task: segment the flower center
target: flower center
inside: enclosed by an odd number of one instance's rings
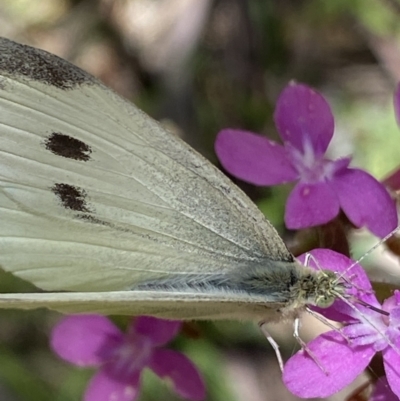
[[[303,152],[289,145],[291,144],[286,144],[286,149],[290,155],[290,159],[294,168],[295,168],[299,174],[300,181],[311,183],[323,181],[331,178],[334,172],[334,162],[323,158],[323,156],[317,156],[312,147],[306,141],[303,148]]]
[[[126,337],[125,340],[119,346],[115,348],[112,354],[110,364],[111,372],[115,377],[120,378],[126,377],[139,372],[147,365],[152,354],[153,347],[151,342],[148,338],[144,336],[131,335]]]
[[[289,143],[285,143],[285,147],[293,166],[298,172],[300,181],[310,183],[322,182],[331,180],[335,174],[347,168],[350,162],[351,158],[345,158],[334,161],[324,158],[323,155],[317,155],[314,150],[312,143],[306,138],[304,141],[302,150],[297,149]]]

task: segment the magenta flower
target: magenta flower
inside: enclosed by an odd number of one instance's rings
[[[196,368],[190,360],[181,353],[161,347],[177,335],[182,323],[175,321],[170,321],[149,317],[139,317],[133,320],[128,329],[127,333],[122,333],[108,318],[98,315],[73,315],[65,318],[54,327],[51,338],[51,345],[54,351],[65,360],[80,367],[98,367],[98,371],[91,380],[86,390],[84,397],[84,401],[133,401],[138,397],[140,389],[140,378],[143,368],[149,368],[160,377],[168,379],[177,394],[185,398],[193,400],[202,400],[205,396],[205,388],[202,380]]]
[[[323,367],[324,371],[306,351],[301,350],[288,360],[284,368],[283,380],[287,388],[293,393],[302,398],[327,397],[339,391],[352,382],[368,365],[374,355],[378,352],[382,352],[387,379],[392,391],[400,397],[400,292],[398,291],[381,306],[373,294],[371,286],[364,270],[357,264],[348,272],[348,267],[352,264],[351,260],[344,256],[329,250],[317,250],[312,252],[319,265],[339,273],[344,271],[344,275],[353,286],[351,292],[354,297],[386,312],[386,315],[360,305],[353,301],[353,305],[356,310],[341,300],[337,300],[331,307],[321,311],[327,318],[348,323],[341,331],[332,330],[319,336],[307,344],[308,349]]]
[[[365,226],[376,235],[383,237],[397,226],[397,216],[395,204],[386,190],[375,178],[361,169],[349,168],[350,156],[333,161],[323,157],[334,133],[334,122],[330,107],[323,97],[316,91],[302,84],[291,83],[283,91],[278,100],[274,116],[276,126],[283,142],[283,146],[264,137],[243,130],[225,129],[219,132],[215,144],[215,150],[223,167],[231,174],[247,182],[261,186],[271,186],[298,180],[287,201],[285,213],[285,225],[291,229],[298,229],[325,224],[337,216],[341,208],[352,223],[358,227]]]

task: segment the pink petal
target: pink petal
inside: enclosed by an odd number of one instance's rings
[[[320,93],[303,84],[289,83],[281,93],[277,102],[274,117],[275,123],[283,141],[290,143],[304,154],[304,146],[311,146],[315,155],[320,156],[324,154],[332,138],[334,130],[334,119],[329,105]]]
[[[339,202],[334,192],[325,182],[320,182],[313,184],[301,182],[294,187],[287,200],[285,214],[285,224],[290,229],[300,229],[324,224],[336,217],[339,212]]]
[[[253,184],[262,186],[265,185],[275,185],[291,181],[296,179],[298,175],[288,159],[284,147],[262,136],[245,131],[229,129],[224,129],[218,133],[215,143],[215,151],[221,163],[225,170],[236,177]]]
[[[122,341],[122,334],[118,328],[106,317],[98,315],[71,315],[63,319],[53,328],[50,341],[53,351],[65,360],[79,366],[96,366],[103,362],[106,357],[106,354]]]
[[[182,397],[196,401],[205,399],[205,385],[195,365],[184,355],[175,351],[164,349],[156,349],[151,362],[149,366],[156,374],[162,378],[167,378],[172,382],[175,392]]]
[[[395,290],[395,295],[393,295],[390,297],[384,300],[383,305],[384,310],[390,312],[392,311],[392,309],[396,308],[399,302],[398,295],[398,290]]]
[[[383,305],[384,310],[388,311],[389,312],[393,312],[391,311],[399,306],[400,306],[400,291],[398,290],[394,290],[394,292],[392,296],[384,300]],[[400,327],[400,324],[396,324],[399,325]]]
[[[398,401],[399,399],[392,391],[390,387],[386,378],[387,377],[380,377],[376,383],[373,392],[370,397],[368,401]]]
[[[380,351],[385,348],[387,345],[385,329],[386,327],[380,318],[375,315],[375,319],[371,319],[367,322],[363,322],[351,324],[345,327],[342,332],[345,336],[351,340],[351,345],[356,346],[371,345],[375,351]],[[377,332],[377,328],[381,331],[382,335]]]
[[[84,396],[84,401],[133,401],[138,397],[140,388],[140,374],[138,374],[131,376],[129,382],[117,380],[108,374],[105,370],[101,369],[94,376],[89,383]]]
[[[350,157],[342,157],[333,161],[331,160],[325,159],[325,163],[330,167],[332,175],[337,174],[341,172],[346,170],[351,162],[352,158]],[[329,177],[329,173],[327,171],[326,173],[326,177]]]
[[[382,184],[369,174],[362,170],[358,169],[347,169],[333,177],[331,184],[334,191],[336,191],[341,207],[353,224],[359,227],[366,226],[371,232],[382,238],[396,228],[397,224],[397,215],[396,206],[394,201]]]
[[[393,308],[390,314],[390,324],[396,328],[397,331],[400,326],[400,307]]]
[[[400,398],[400,357],[399,352],[400,341],[396,341],[396,350],[391,346],[389,346],[383,351],[384,365],[386,376],[389,384],[393,392]]]
[[[284,367],[283,380],[287,388],[294,394],[303,398],[321,397],[322,398],[327,397],[339,391],[348,385],[367,367],[375,352],[371,347],[359,347],[352,349],[348,346],[346,340],[337,332],[331,331],[318,337],[314,340],[307,344],[308,349],[313,353],[327,373],[323,372],[310,356],[305,351],[300,351],[290,358]]]
[[[386,299],[383,303],[383,309],[388,312],[390,313],[389,321],[390,327],[391,331],[392,329],[395,334],[397,331],[399,327],[400,329],[400,293],[398,290],[394,290],[394,295]]]
[[[148,316],[140,316],[133,320],[129,329],[129,332],[133,332],[144,336],[151,340],[154,346],[164,345],[172,339],[178,334],[180,330],[182,325],[182,321],[166,320]]]

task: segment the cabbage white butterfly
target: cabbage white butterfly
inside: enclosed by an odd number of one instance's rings
[[[328,307],[344,289],[332,271],[315,271],[299,264],[288,250],[275,230],[246,195],[205,159],[134,106],[121,98],[84,71],[49,53],[0,38],[0,264],[2,268],[50,292],[25,294],[0,294],[0,308],[34,308],[43,306],[63,312],[92,312],[136,315],[141,314],[183,319],[247,319],[278,320],[284,315],[295,315],[308,304]]]

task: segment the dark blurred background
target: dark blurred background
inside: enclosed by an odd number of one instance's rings
[[[354,154],[354,163],[381,179],[400,163],[400,137],[393,113],[392,96],[400,76],[400,1],[396,0],[69,0],[0,0],[0,35],[47,50],[67,59],[91,73],[165,125],[216,164],[213,143],[217,132],[224,127],[244,128],[278,139],[272,118],[275,102],[282,88],[292,79],[312,85],[324,94],[333,108],[336,120],[335,138],[328,152],[333,157]],[[172,346],[187,352],[199,366],[207,381],[209,401],[254,401],[297,400],[283,388],[274,353],[255,325],[243,323],[193,323],[186,326],[183,334]],[[68,366],[48,350],[48,333],[60,316],[46,311],[24,312],[0,311],[0,401],[65,401],[80,400],[91,371]],[[284,203],[290,187],[258,188],[235,181],[246,191],[290,243],[292,235],[283,229]],[[144,386],[140,401],[175,400],[166,386],[149,373],[144,376]],[[289,357],[296,347],[291,340],[293,326],[271,326],[270,331],[281,345],[284,356]],[[305,316],[301,335],[307,340],[326,328]],[[26,285],[2,273],[0,280],[0,291],[17,291]],[[344,400],[352,390],[349,389],[329,399]],[[116,316],[116,322],[123,327],[127,320]]]

